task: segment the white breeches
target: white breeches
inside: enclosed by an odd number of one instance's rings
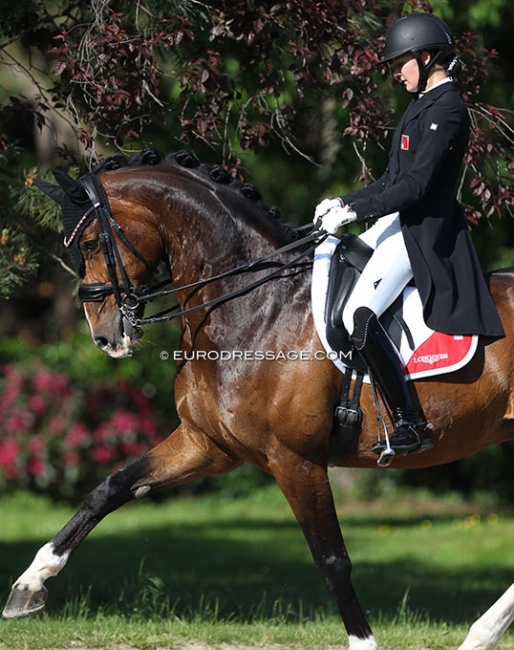
[[[375,250],[365,267],[352,292],[343,313],[343,323],[347,331],[351,334],[354,326],[353,321],[354,312],[360,307],[367,306],[379,317],[384,313],[413,277],[412,271],[400,224],[399,212],[381,218],[370,228],[358,237]]]

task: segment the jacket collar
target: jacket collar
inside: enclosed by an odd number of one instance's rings
[[[458,92],[457,84],[453,81],[449,81],[441,84],[430,90],[421,94],[418,98],[413,100],[406,112],[406,118],[405,123],[416,117],[422,111],[433,104],[436,101],[443,95],[448,92]]]

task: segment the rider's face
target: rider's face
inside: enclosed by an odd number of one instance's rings
[[[419,68],[416,60],[411,54],[405,54],[392,61],[390,65],[392,75],[397,81],[403,85],[407,92],[412,93],[416,93],[419,85]]]

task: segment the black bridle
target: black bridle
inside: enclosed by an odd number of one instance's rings
[[[301,261],[309,256],[329,234],[314,228],[311,233],[291,243],[233,269],[221,273],[177,288],[163,289],[172,282],[171,278],[151,287],[144,287],[137,289],[132,285],[124,267],[114,233],[118,236],[125,247],[152,271],[156,268],[142,256],[126,237],[122,229],[112,216],[105,190],[97,178],[89,175],[80,179],[93,205],[89,212],[96,218],[99,229],[99,238],[111,284],[93,283],[82,283],[79,287],[78,295],[82,302],[102,302],[108,295],[114,295],[118,309],[123,317],[134,327],[174,319],[202,309],[207,309],[247,293],[257,287],[293,268]],[[176,304],[152,316],[144,317],[137,315],[138,308],[156,299],[175,294],[181,291],[198,289],[221,279],[239,274],[259,266],[280,254],[300,247],[309,242],[315,242],[287,263],[278,265],[276,269],[255,281],[238,289],[196,306],[177,311],[181,305]],[[309,224],[298,229],[312,228]]]
[[[144,263],[149,270],[155,269],[137,250],[126,238],[121,228],[113,218],[104,188],[98,180],[90,175],[79,179],[94,206],[88,212],[96,218],[99,229],[99,238],[110,280],[110,284],[94,283],[81,283],[78,294],[81,302],[102,302],[107,295],[114,295],[118,309],[125,305],[132,305],[134,300],[134,309],[138,302],[137,291],[133,286],[125,270],[117,243],[113,233],[114,231],[129,251]],[[121,278],[119,283],[117,270]]]

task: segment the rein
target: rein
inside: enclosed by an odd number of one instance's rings
[[[132,285],[123,266],[120,252],[113,234],[113,229],[124,245],[151,270],[152,266],[126,238],[121,228],[112,217],[105,191],[99,180],[87,175],[80,180],[93,204],[93,209],[87,212],[95,214],[100,230],[100,243],[104,256],[111,284],[107,285],[99,283],[81,284],[78,293],[81,302],[101,302],[109,295],[114,295],[119,312],[135,327],[175,319],[202,309],[207,309],[236,298],[260,286],[289,269],[308,256],[329,234],[315,228],[311,233],[295,241],[258,258],[254,258],[238,267],[192,283],[168,290],[161,289],[173,281],[168,279],[148,289],[138,290]],[[284,253],[310,242],[316,242],[293,259],[257,280],[234,291],[196,306],[178,311],[179,303],[152,316],[146,317],[137,317],[136,311],[140,306],[159,298],[177,293],[184,290],[200,288],[230,276],[237,275]],[[298,228],[300,230],[311,228],[309,224]],[[123,282],[118,281],[117,268]]]

